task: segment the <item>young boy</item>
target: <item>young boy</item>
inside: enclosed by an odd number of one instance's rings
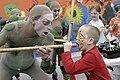
[[[64,52],[61,57],[62,57],[62,62],[67,73],[71,75],[79,74],[84,73],[85,73],[85,74],[87,78],[87,80],[112,80],[106,66],[100,53],[97,47],[96,48],[96,43],[98,42],[100,35],[100,34],[99,30],[95,27],[91,25],[86,24],[82,26],[79,29],[77,37],[77,43],[80,50],[81,52],[82,50],[82,58],[79,60],[75,62],[74,63],[71,57],[70,51],[72,46],[71,47],[71,42],[64,43]]]

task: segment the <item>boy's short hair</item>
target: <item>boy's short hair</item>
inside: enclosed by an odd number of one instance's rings
[[[116,12],[118,12],[120,9],[120,4],[116,5],[115,8]]]
[[[85,24],[84,26],[89,28],[87,32],[85,33],[89,36],[87,37],[92,37],[94,40],[95,45],[99,40],[100,36],[100,32],[98,28],[89,24]]]

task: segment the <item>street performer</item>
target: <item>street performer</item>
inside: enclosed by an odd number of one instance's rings
[[[38,45],[42,46],[43,45],[49,45],[54,44],[54,39],[53,35],[49,33],[51,29],[51,24],[53,19],[53,15],[51,11],[47,6],[43,5],[36,5],[31,9],[30,14],[27,21],[20,20],[18,21],[13,22],[6,24],[0,33],[0,46],[5,45],[3,44],[7,43],[7,47],[14,48],[21,47],[25,47]],[[34,52],[33,50],[30,50],[26,51],[20,51],[10,52],[6,52],[3,54],[2,55],[0,63],[0,80],[9,80],[15,75],[19,73],[25,73],[32,77],[35,80],[52,80],[40,67],[39,63],[34,57]],[[52,57],[47,57],[50,56],[51,56],[53,52],[53,50],[49,48],[45,49],[42,49],[42,51],[43,52],[39,53],[42,58],[44,61],[42,61],[43,63],[50,62],[51,58]],[[45,55],[49,55],[46,57]],[[45,60],[47,62],[44,62]],[[44,53],[44,56],[43,54]]]

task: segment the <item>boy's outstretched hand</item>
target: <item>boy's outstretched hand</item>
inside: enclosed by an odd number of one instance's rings
[[[64,43],[64,52],[70,52],[72,47],[72,42],[68,42]]]

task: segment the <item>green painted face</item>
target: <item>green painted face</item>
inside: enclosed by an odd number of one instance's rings
[[[22,20],[22,17],[14,15],[13,15],[9,17],[9,22],[18,21],[18,20]]]
[[[21,11],[18,9],[13,9],[11,12],[11,14],[9,18],[9,22],[11,22],[20,20],[24,19],[21,17]]]
[[[11,14],[11,10],[19,7],[17,6],[19,5],[13,4],[6,4],[8,5],[4,6],[4,10],[7,16],[10,16]]]

